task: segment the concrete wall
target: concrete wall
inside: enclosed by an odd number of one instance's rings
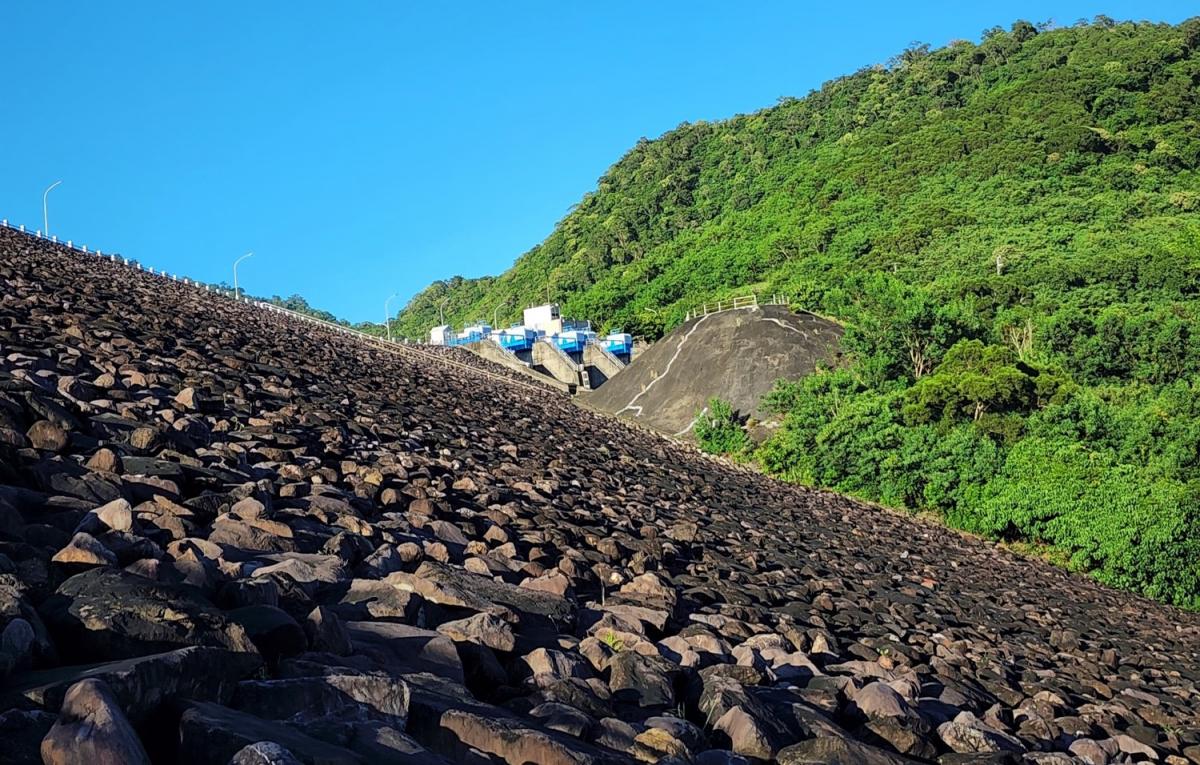
[[[540,381],[565,392],[575,393],[575,386],[550,376],[542,374],[525,364],[512,353],[502,348],[490,340],[485,340],[463,346],[483,358],[511,369],[523,375]]]
[[[550,375],[561,382],[578,387],[589,387],[588,383],[579,366],[551,342],[540,338],[533,346],[532,353],[532,362],[534,367],[543,369]]]
[[[582,358],[591,388],[595,389],[622,370],[626,366],[610,353],[606,352],[603,348],[595,344],[588,344],[585,348]]]

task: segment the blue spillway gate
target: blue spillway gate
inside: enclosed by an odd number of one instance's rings
[[[628,357],[632,354],[633,339],[631,334],[618,331],[609,334],[603,339],[602,343],[606,350],[615,355]]]
[[[515,326],[507,329],[494,331],[491,336],[501,347],[513,352],[529,351],[538,337],[537,331],[521,326]]]
[[[553,336],[553,341],[558,348],[568,353],[582,353],[588,342],[596,337],[595,333],[588,331],[575,330],[566,332]]]

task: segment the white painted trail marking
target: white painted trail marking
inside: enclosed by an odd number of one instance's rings
[[[708,409],[706,405],[697,416],[693,418],[689,424],[683,429],[672,435],[672,437],[678,437],[683,435],[690,431],[694,427],[701,417],[705,416],[708,412]]]
[[[806,338],[808,337],[808,333],[805,331],[789,325],[778,319],[770,317],[765,317],[761,320],[771,322],[790,331],[796,332]]]
[[[679,356],[684,345],[699,326],[711,316],[714,316],[718,314],[710,314],[699,319],[696,323],[684,336],[677,347],[675,352],[667,364],[662,373],[653,380],[621,409],[616,414],[618,415],[628,410],[638,409],[634,417],[640,417],[642,413],[642,407],[635,406],[635,402],[647,393],[651,388],[668,374],[673,364]]]

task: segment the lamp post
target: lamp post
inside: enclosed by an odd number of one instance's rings
[[[492,325],[494,329],[497,324],[498,316],[498,312],[502,307],[506,307],[509,303],[509,301],[505,301],[494,308],[493,315],[493,323]]]
[[[249,252],[235,260],[233,267],[234,285],[235,299],[240,298],[240,293],[238,283],[238,265],[244,260],[252,256],[253,252]]]
[[[388,343],[391,343],[390,319],[389,304],[391,300],[397,297],[398,293],[394,293],[386,299],[384,304],[385,312],[385,324]]]
[[[439,326],[445,326],[444,317],[444,308],[447,302],[449,302],[450,298],[446,296],[439,304]]]
[[[45,189],[43,196],[43,205],[44,223],[43,232],[48,239],[50,235],[48,224],[48,193],[63,182],[59,179]]]

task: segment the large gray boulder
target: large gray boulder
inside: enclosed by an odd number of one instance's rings
[[[217,648],[196,646],[163,653],[87,666],[72,666],[31,672],[13,677],[0,693],[0,704],[30,702],[47,709],[58,709],[72,686],[86,678],[103,681],[133,724],[139,724],[166,704],[182,699],[223,702],[231,697],[239,681],[255,672],[262,664],[259,655]]]
[[[440,633],[403,624],[376,622],[349,622],[345,625],[355,653],[369,657],[379,666],[391,672],[430,672],[460,683],[464,680],[462,661],[453,641]]]
[[[150,765],[150,761],[139,739],[108,687],[94,677],[77,682],[66,693],[59,719],[42,742],[41,754],[44,765]]]
[[[402,728],[408,713],[409,691],[407,684],[401,679],[381,674],[329,674],[317,677],[306,677],[271,680],[247,680],[239,684],[231,706],[259,717],[302,724],[313,720],[334,719],[345,721],[366,720],[379,720]]]
[[[81,663],[129,658],[189,646],[211,646],[237,652],[256,653],[256,649],[242,627],[232,623],[206,599],[191,588],[157,582],[120,570],[94,569],[67,579],[41,607],[40,611],[52,635],[68,660]]]
[[[289,725],[260,718],[213,703],[197,702],[189,705],[181,716],[178,761],[182,765],[226,765],[245,748],[261,742],[272,742],[284,748],[302,762],[326,765],[362,765],[365,761],[354,752],[312,737]]]

